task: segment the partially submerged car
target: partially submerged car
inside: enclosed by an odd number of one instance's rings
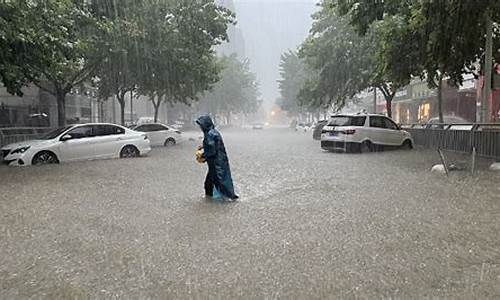
[[[20,166],[37,165],[84,160],[111,158],[121,158],[136,157],[147,154],[151,151],[150,142],[146,134],[134,131],[119,125],[103,123],[94,123],[90,124],[83,124],[71,125],[54,130],[36,140],[32,140],[10,144],[1,148],[3,159],[3,163],[12,166]]]
[[[401,147],[407,149],[413,149],[414,142],[409,132],[403,130],[392,120],[385,116],[374,114],[359,114],[355,115],[335,115],[331,117],[327,125],[323,127],[321,137],[321,149],[334,151],[339,150],[350,152],[369,152],[386,147]]]

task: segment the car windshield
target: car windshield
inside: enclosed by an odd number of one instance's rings
[[[61,127],[43,135],[39,138],[42,140],[48,140],[53,139],[57,137],[64,132],[74,126],[64,126],[66,127]]]
[[[363,126],[365,122],[366,118],[365,116],[335,116],[330,119],[330,120],[328,124],[330,126]]]

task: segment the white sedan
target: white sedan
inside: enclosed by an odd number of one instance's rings
[[[72,125],[54,130],[37,140],[33,140],[7,145],[1,148],[4,164],[15,166],[37,165],[84,160],[112,158],[123,158],[136,157],[147,154],[151,151],[150,142],[147,136],[143,133],[139,133],[121,126],[112,124],[96,123],[94,124],[84,124]]]
[[[173,146],[183,140],[182,133],[178,130],[163,124],[159,123],[154,123],[150,124],[145,124],[139,125],[133,128],[133,130],[146,133],[150,141],[152,146]]]

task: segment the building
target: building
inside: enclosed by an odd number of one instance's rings
[[[424,123],[433,118],[438,117],[438,109],[437,90],[429,88],[426,82],[418,79],[413,81],[407,86],[399,91],[393,100],[393,118],[399,123],[407,124],[414,123]],[[476,118],[476,91],[477,81],[472,77],[468,77],[464,82],[461,87],[457,88],[444,82],[443,87],[442,95],[443,101],[442,106],[444,116],[457,116],[462,118],[469,122],[475,122]]]
[[[22,89],[23,93],[22,97],[9,94],[4,86],[0,84],[0,127],[58,127],[57,101],[54,96],[32,84]],[[68,123],[96,121],[98,104],[95,89],[83,86],[81,87],[72,89],[66,96],[66,118]]]

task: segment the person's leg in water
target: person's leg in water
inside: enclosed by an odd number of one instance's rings
[[[215,186],[220,193],[231,200],[237,200],[239,197],[227,189],[217,178],[215,163],[216,162],[210,162],[206,161],[209,167],[209,173],[207,174],[207,180],[211,182],[212,191],[211,192],[211,196],[213,196],[213,187]],[[207,190],[207,182],[206,180],[205,187],[206,192]],[[211,180],[208,180],[209,176]]]
[[[213,197],[213,189],[214,185],[213,178],[213,172],[210,167],[209,169],[204,183],[205,193],[206,197]]]

